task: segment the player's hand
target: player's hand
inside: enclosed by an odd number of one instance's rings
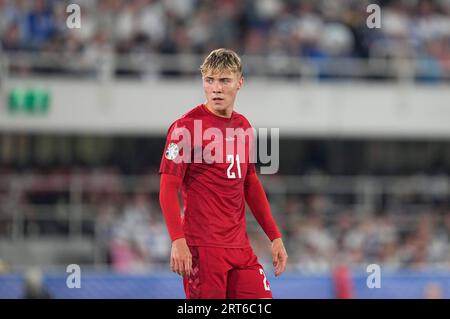
[[[170,263],[171,270],[182,276],[186,275],[190,276],[192,269],[192,256],[188,246],[186,242],[185,238],[180,238],[173,241],[172,244]]]
[[[281,238],[277,238],[272,241],[272,253],[273,265],[275,269],[275,276],[278,276],[282,274],[285,270],[286,265],[288,257],[287,253],[282,240]]]

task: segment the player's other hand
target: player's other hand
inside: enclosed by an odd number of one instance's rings
[[[281,238],[277,238],[272,241],[272,253],[273,265],[275,269],[275,276],[278,276],[282,274],[285,270],[288,257],[287,253],[282,240]]]
[[[186,275],[190,276],[192,269],[192,256],[188,246],[186,242],[185,238],[180,238],[173,241],[172,244],[170,263],[171,270],[182,276]]]

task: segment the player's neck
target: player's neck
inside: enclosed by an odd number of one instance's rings
[[[232,116],[233,110],[233,106],[231,106],[223,110],[216,110],[213,108],[207,103],[206,102],[205,106],[208,110],[210,112],[217,116],[225,118],[231,118]]]

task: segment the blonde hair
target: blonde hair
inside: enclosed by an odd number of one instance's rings
[[[232,50],[223,48],[218,48],[220,49],[213,50],[205,59],[203,63],[200,67],[200,70],[203,76],[210,72],[214,74],[220,72],[226,71],[230,71],[237,74],[241,76],[242,74],[242,65],[241,60],[237,53]]]

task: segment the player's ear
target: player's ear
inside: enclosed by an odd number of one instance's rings
[[[242,87],[244,83],[244,79],[243,75],[241,75],[238,83],[238,90],[242,88],[240,87]]]

